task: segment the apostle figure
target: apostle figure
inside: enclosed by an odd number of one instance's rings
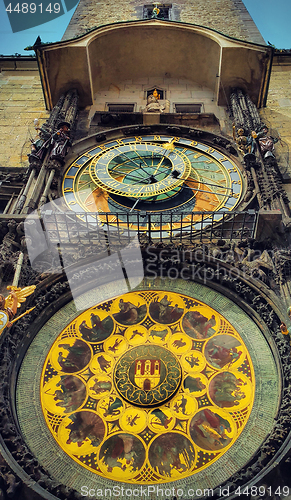
[[[71,144],[69,134],[69,130],[70,124],[66,122],[62,122],[58,124],[58,130],[52,135],[51,140],[52,149],[49,158],[53,160],[54,159],[59,160],[63,162],[67,153],[68,148]]]
[[[43,161],[45,156],[48,151],[50,150],[49,159],[61,161],[63,164],[68,149],[71,144],[69,134],[70,123],[66,122],[60,122],[58,125],[58,130],[54,133],[53,133],[49,139],[45,141],[41,140],[38,140],[33,143],[31,149],[31,153],[29,156],[29,160],[37,159]]]

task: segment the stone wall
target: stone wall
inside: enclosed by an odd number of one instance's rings
[[[275,56],[273,64],[268,95],[267,106],[260,111],[263,122],[269,127],[269,131],[273,136],[282,138],[276,145],[276,154],[281,171],[285,178],[291,182],[291,159],[289,155],[291,151],[291,56]]]
[[[181,104],[198,103],[202,104],[202,112],[207,113],[214,113],[217,117],[224,116],[224,109],[215,104],[216,95],[211,90],[196,84],[190,80],[174,78],[153,78],[149,77],[136,80],[128,80],[121,82],[116,85],[112,84],[107,88],[99,91],[94,95],[94,103],[91,108],[90,117],[94,111],[108,111],[107,104],[112,103],[120,104],[125,103],[130,103],[135,104],[134,111],[141,112],[145,107],[147,103],[146,95],[148,90],[156,88],[160,89],[165,92],[163,104],[168,100],[170,107],[168,112],[175,113],[175,104]]]
[[[179,0],[173,3],[169,2],[164,5],[172,5],[170,18],[174,21],[196,24],[214,29],[226,35],[251,42],[263,44],[265,43],[257,28],[244,5],[242,0],[194,0]],[[91,0],[81,0],[63,37],[63,41],[84,34],[89,30],[99,26],[118,22],[143,19],[143,5],[151,5],[151,2],[143,2],[140,0],[124,1],[117,4],[115,0],[110,0],[95,2]]]
[[[0,159],[0,167],[28,167],[27,155],[30,151],[31,138],[36,138],[36,132],[34,128],[34,119],[38,118],[41,125],[46,120],[49,115],[45,108],[42,89],[36,63],[32,61],[28,64],[22,64],[22,68],[17,68],[17,62],[6,62],[1,65],[0,61],[1,70],[0,75],[0,134],[1,138]]]

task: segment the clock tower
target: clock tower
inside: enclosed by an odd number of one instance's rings
[[[140,498],[145,488],[151,500],[158,500],[161,490],[166,498],[223,498],[225,490],[230,499],[251,486],[250,495],[275,494],[272,486],[289,488],[285,465],[289,453],[291,425],[287,412],[290,390],[290,320],[286,312],[291,303],[290,206],[285,148],[277,132],[269,128],[267,99],[273,80],[274,51],[264,41],[241,0],[179,0],[175,3],[105,2],[80,1],[61,42],[42,44],[40,39],[33,45],[48,116],[40,126],[28,156],[28,173],[10,215],[17,222],[5,225],[5,242],[17,247],[18,266],[12,283],[37,284],[26,316],[10,327],[5,324],[0,339],[3,349],[3,420],[0,450],[14,476],[20,477],[21,493],[29,490],[34,499],[76,499],[86,496],[101,498],[119,490]],[[3,300],[2,315],[9,314]]]
[[[81,35],[90,30],[103,25],[127,21],[135,21],[143,19],[147,19],[170,20],[176,22],[189,23],[213,29],[228,36],[242,40],[260,44],[264,44],[265,42],[254,22],[247,10],[242,0],[225,0],[222,2],[218,0],[197,0],[194,6],[192,0],[179,0],[173,3],[153,3],[143,4],[137,0],[129,3],[125,2],[120,2],[117,9],[115,3],[111,0],[105,3],[95,4],[90,1],[85,1],[81,0],[63,36],[63,40],[67,40]]]

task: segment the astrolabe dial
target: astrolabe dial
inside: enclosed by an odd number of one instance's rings
[[[127,144],[114,148],[103,154],[97,155],[93,158],[90,168],[90,175],[95,184],[111,193],[132,198],[143,198],[148,199],[153,197],[162,200],[179,192],[184,182],[189,176],[191,172],[191,163],[187,157],[180,151],[176,151],[173,142],[167,142],[162,145],[152,142],[133,143]]]
[[[214,217],[215,222],[221,219],[223,211],[231,211],[237,206],[242,196],[243,184],[241,173],[234,161],[209,145],[181,137],[148,135],[139,137],[128,137],[105,143],[88,151],[74,161],[68,169],[63,180],[63,195],[69,208],[79,215],[82,220],[84,212],[97,212],[100,222],[108,225],[136,229],[147,230],[150,222],[153,231],[157,225],[161,231],[165,231],[193,225],[201,219],[201,212],[207,220],[207,212],[217,212]],[[137,214],[142,215],[137,222]]]

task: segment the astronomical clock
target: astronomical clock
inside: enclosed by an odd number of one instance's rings
[[[42,43],[39,36],[33,46],[37,58],[17,57],[12,77],[10,58],[1,62],[11,105],[18,102],[23,89],[36,110],[35,133],[26,167],[18,169],[21,137],[27,137],[27,130],[7,138],[9,165],[0,168],[1,194],[0,294],[0,500],[77,500],[81,498],[133,500],[215,500],[243,498],[290,498],[291,402],[290,328],[291,278],[291,225],[287,162],[282,164],[285,127],[275,149],[278,119],[272,109],[258,110],[266,105],[272,66],[288,59],[265,44],[246,15],[242,1],[208,2],[204,16],[187,0],[164,6],[126,2],[117,10],[107,2],[81,1],[62,42]],[[11,291],[35,287],[20,312],[4,300],[6,283]],[[48,116],[37,93],[37,62]],[[23,76],[17,77],[17,70],[28,69],[31,85],[22,85]],[[212,28],[195,24],[198,17],[210,20]],[[217,3],[222,4],[219,16],[214,11]],[[230,36],[235,25],[237,39]],[[270,124],[261,121],[273,115]],[[29,119],[21,113],[24,126]]]
[[[111,248],[106,258],[93,252],[89,260],[78,254],[67,274],[67,279],[79,283],[78,307],[69,294],[61,295],[56,283],[52,297],[59,297],[55,306],[47,308],[46,321],[41,314],[18,358],[18,376],[15,388],[15,408],[21,433],[32,454],[53,479],[84,495],[90,490],[100,499],[108,491],[119,492],[123,489],[142,498],[141,488],[146,488],[156,500],[162,490],[165,498],[178,497],[182,499],[207,497],[205,491],[218,489],[231,478],[235,477],[253,461],[260,471],[262,444],[272,432],[277,415],[282,381],[279,358],[269,330],[261,318],[275,318],[274,310],[269,311],[267,301],[262,304],[257,285],[234,276],[222,260],[208,280],[209,266],[201,276],[197,269],[212,264],[209,255],[198,260],[194,245],[188,252],[194,252],[185,269],[176,265],[175,279],[157,272],[135,276],[135,284],[118,273],[106,283],[96,282],[96,266],[110,274],[120,253],[125,267],[126,249]],[[67,219],[73,212],[74,230],[96,223],[96,214],[105,232],[123,230],[133,235],[139,232],[153,236],[150,256],[155,256],[155,229],[164,243],[162,252],[171,252],[166,242],[173,229],[198,228],[202,218],[212,217],[212,224],[219,223],[224,214],[239,210],[245,191],[244,178],[238,161],[224,149],[207,142],[168,135],[128,135],[85,148],[66,164],[61,185]],[[146,262],[143,249],[138,248],[140,260]]]
[[[121,228],[129,226],[133,230],[147,230],[149,222],[149,213],[151,218],[152,229],[162,230],[164,236],[172,228],[195,226],[195,222],[201,219],[201,212],[217,212],[214,220],[219,220],[222,212],[234,210],[241,198],[243,183],[240,171],[234,161],[216,149],[204,143],[184,138],[165,135],[147,135],[136,137],[128,137],[104,143],[87,151],[75,160],[66,171],[62,183],[62,191],[67,207],[77,213],[80,218],[84,218],[83,212],[98,212],[100,222]],[[136,213],[141,215],[137,223]],[[86,216],[89,223],[91,216]]]

